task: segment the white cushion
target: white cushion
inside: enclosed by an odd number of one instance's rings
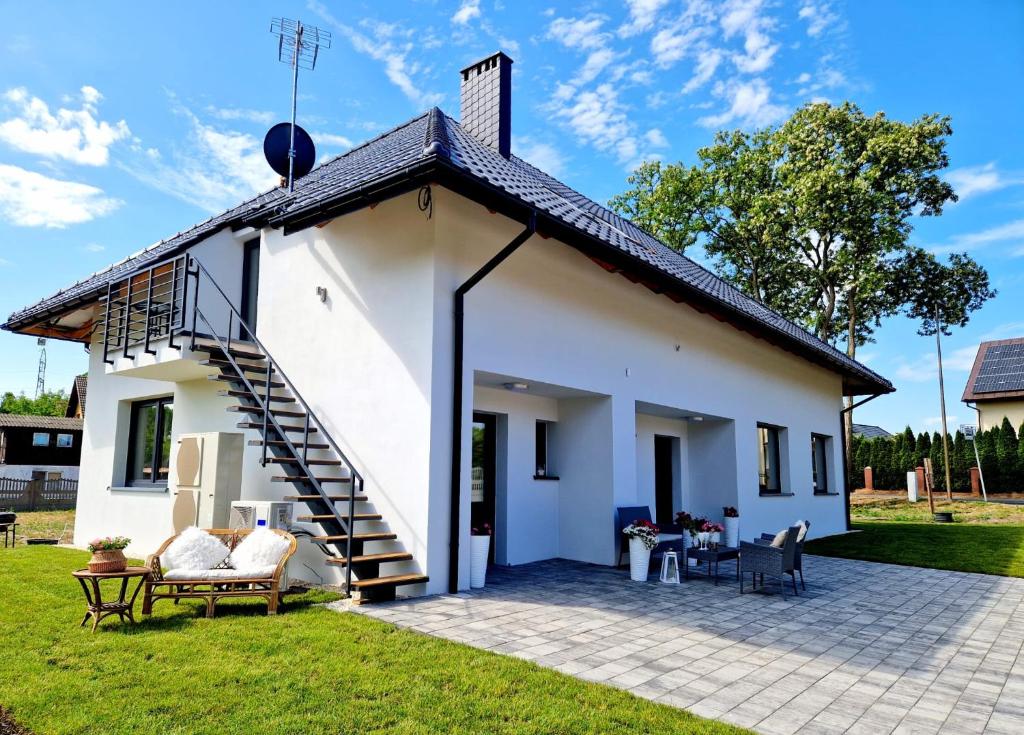
[[[162,575],[165,580],[219,580],[242,579],[264,579],[272,577],[276,569],[276,564],[263,567],[234,569],[227,568],[213,569],[200,569],[178,568],[169,570]]]
[[[788,529],[784,529],[776,534],[770,545],[777,548],[781,548],[784,547],[789,531]]]
[[[798,544],[803,541],[806,535],[808,530],[808,526],[806,520],[797,520],[792,526],[798,526],[800,529],[796,540]]]
[[[290,546],[290,541],[284,537],[266,528],[257,528],[243,538],[231,554],[229,561],[231,565],[237,569],[276,566],[287,552]]]
[[[217,538],[203,530],[193,526],[185,529],[168,547],[161,556],[161,564],[168,569],[184,568],[193,569],[211,569],[222,563],[230,555],[230,549]]]

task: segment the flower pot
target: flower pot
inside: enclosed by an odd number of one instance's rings
[[[711,546],[716,547],[721,543],[721,532],[710,532],[709,543]]]
[[[684,530],[683,533],[684,538],[683,541],[687,548],[688,549],[693,549],[697,544],[696,534]],[[697,567],[697,559],[691,555],[687,555],[687,566],[693,567]]]
[[[127,565],[127,561],[122,550],[100,550],[93,552],[92,556],[87,565],[90,572],[95,573],[103,573],[120,572],[125,570]]]
[[[647,581],[649,573],[650,556],[650,552],[641,539],[629,538],[630,579],[633,581]]]
[[[739,546],[739,517],[724,517],[725,535],[725,546],[734,548]]]
[[[485,586],[491,535],[471,535],[471,553],[470,584],[471,588],[482,588]]]

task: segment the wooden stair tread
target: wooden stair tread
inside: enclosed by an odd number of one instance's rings
[[[397,534],[390,532],[369,532],[367,533],[358,533],[353,535],[352,540],[361,542],[393,540],[397,539]],[[345,542],[349,537],[345,534],[340,535],[323,535],[311,537],[313,541],[331,543]]]
[[[311,482],[311,478],[306,475],[284,475],[280,476],[272,476],[272,482]],[[331,483],[350,483],[352,478],[344,477],[317,477],[315,478],[320,484]]]
[[[236,425],[238,428],[263,430],[263,421],[245,421]],[[306,427],[281,424],[281,430],[288,432],[304,432]],[[268,431],[276,431],[277,429],[272,423],[268,422],[267,427]],[[308,432],[313,433],[317,432],[316,427],[309,427]]]
[[[244,385],[242,379],[236,375],[223,375],[218,375],[206,376],[210,380],[233,383]],[[266,381],[258,378],[248,378],[249,382],[254,386],[258,385],[262,386],[266,385]],[[271,388],[286,388],[285,382],[271,380],[270,384]]]
[[[242,348],[237,346],[234,339],[228,351],[234,356],[243,359],[262,360],[266,359],[265,355],[254,345],[249,348]],[[194,350],[214,354],[223,354],[224,348],[218,343],[214,341],[200,343],[198,339]]]
[[[211,358],[199,361],[200,365],[235,371],[235,364],[226,359],[216,358]],[[252,372],[258,372],[265,373],[267,369],[266,365],[253,364],[245,362],[237,362],[238,367],[247,373]],[[270,371],[274,372],[273,366]]]
[[[285,496],[284,500],[295,502],[311,502],[323,500],[322,496],[315,494],[310,495],[299,495]],[[346,495],[329,495],[327,498],[329,502],[348,502],[350,496]],[[368,497],[364,495],[356,495],[353,502],[368,502]]]
[[[341,460],[333,459],[305,459],[305,464],[310,466],[314,465],[325,466],[341,466],[344,464]],[[268,457],[267,461],[271,463],[280,464],[299,464],[299,460],[294,457]]]
[[[238,405],[228,407],[226,410],[230,412],[253,413],[262,413],[263,409],[259,406],[253,406]],[[305,412],[292,410],[271,408],[271,413],[276,416],[301,418],[305,416]]]
[[[378,577],[362,580],[352,579],[351,586],[356,589],[363,589],[388,586],[397,586],[415,584],[425,582],[429,580],[428,575],[416,574],[404,574],[400,575],[395,575]]]
[[[351,558],[352,564],[397,562],[402,561],[408,561],[413,559],[413,555],[408,552],[385,552],[383,553],[358,555]],[[338,566],[348,566],[349,560],[345,557],[331,557],[326,560],[326,563]]]
[[[295,517],[297,522],[317,523],[325,521],[333,521],[337,519],[334,514],[315,514],[311,515],[301,515]],[[353,517],[354,521],[378,521],[382,520],[383,516],[377,513],[355,513]]]
[[[323,449],[325,450],[330,448],[328,444],[324,443],[310,443],[306,444],[299,440],[291,441],[292,447],[300,448],[306,446],[310,449],[314,449],[318,450]],[[283,440],[275,439],[265,441],[268,446],[278,446],[284,448],[288,447],[287,443]],[[263,446],[265,440],[259,439],[255,439],[248,442],[248,446]]]
[[[251,394],[246,390],[239,390],[230,389],[218,391],[218,396],[248,399],[252,398]],[[289,396],[280,396],[271,394],[269,398],[271,402],[296,403],[296,398]],[[261,395],[260,398],[265,397]]]

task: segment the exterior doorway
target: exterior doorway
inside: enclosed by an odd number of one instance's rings
[[[249,330],[243,326],[239,326],[239,339],[249,340],[256,329],[258,296],[260,248],[260,238],[255,238],[244,243],[243,258],[242,288],[241,293],[240,314]]]
[[[670,436],[654,435],[654,444],[655,523],[663,528],[674,523],[674,507],[675,485],[674,458],[678,439]]]
[[[497,424],[495,415],[474,412],[472,430],[471,510],[471,528],[481,528],[485,523],[490,527],[492,535],[496,533],[496,434]],[[494,562],[497,539],[492,538],[488,558],[489,564]]]

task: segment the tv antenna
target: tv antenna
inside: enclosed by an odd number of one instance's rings
[[[298,74],[300,68],[314,71],[320,51],[330,49],[331,45],[331,34],[314,26],[304,25],[301,20],[293,20],[281,17],[272,20],[270,32],[278,36],[278,58],[280,62],[290,65],[292,69],[292,88],[291,117],[288,156],[288,192],[294,191],[296,148],[295,144],[296,132],[296,117]],[[270,166],[275,167],[272,160]]]
[[[37,345],[40,349],[35,396],[37,398],[45,392],[46,351],[46,338],[42,337],[37,337]]]

